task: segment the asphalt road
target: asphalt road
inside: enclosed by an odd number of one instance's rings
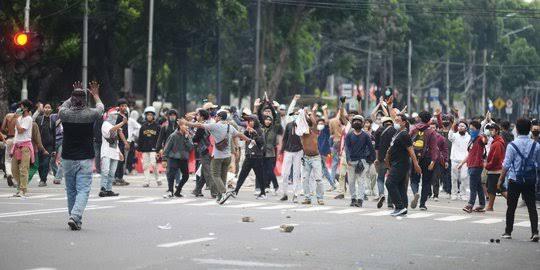
[[[130,177],[131,186],[114,188],[122,196],[114,198],[97,198],[98,181],[94,181],[91,198],[84,216],[83,230],[76,232],[68,230],[65,194],[62,186],[37,187],[36,181],[30,185],[30,197],[24,200],[8,197],[15,191],[2,182],[0,187],[0,270],[19,269],[512,269],[540,269],[540,244],[528,242],[530,230],[526,208],[519,208],[512,240],[501,240],[501,244],[490,243],[490,239],[498,239],[504,229],[505,201],[499,196],[493,213],[467,214],[461,210],[465,202],[442,199],[438,202],[428,201],[429,212],[411,210],[406,218],[394,218],[387,215],[388,209],[377,209],[374,202],[370,201],[361,209],[348,207],[349,200],[333,200],[334,193],[327,194],[326,206],[306,206],[290,203],[278,203],[278,197],[269,196],[266,201],[257,201],[253,195],[253,187],[245,186],[238,199],[232,199],[222,207],[209,198],[194,198],[189,193],[194,183],[190,181],[184,192],[185,199],[163,200],[164,187],[141,188],[142,177]],[[292,233],[281,232],[279,226],[283,224],[295,224]],[[242,217],[251,217],[254,222],[242,222]]]

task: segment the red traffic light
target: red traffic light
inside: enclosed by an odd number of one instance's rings
[[[18,46],[24,46],[28,43],[29,39],[28,35],[26,33],[20,32],[21,33],[16,33],[13,40],[14,40],[14,44]]]

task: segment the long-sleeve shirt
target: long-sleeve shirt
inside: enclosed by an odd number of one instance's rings
[[[164,148],[164,156],[167,158],[186,160],[190,159],[189,158],[190,152],[193,148],[193,145],[191,139],[178,132],[173,132],[168,138]]]
[[[437,146],[439,150],[440,154],[439,162],[442,166],[443,165],[448,162],[448,153],[449,147],[448,149],[448,144],[445,137],[442,135],[437,133]]]
[[[516,151],[513,146],[509,145],[507,146],[503,166],[504,169],[508,170],[508,178],[512,180],[516,180],[516,175],[518,171],[521,167],[521,164],[523,161]],[[529,157],[529,152],[531,151],[533,143],[537,143],[533,157],[537,164],[540,164],[540,145],[536,142],[531,139],[526,135],[520,135],[511,143],[514,143],[525,158]]]
[[[261,158],[264,156],[265,150],[265,140],[263,130],[259,128],[256,128],[254,133],[246,131],[245,130],[244,135],[251,139],[253,139],[256,143],[257,144],[250,148],[248,143],[245,144],[245,152],[246,158]]]
[[[502,165],[504,158],[506,149],[506,145],[504,139],[500,136],[495,136],[492,143],[491,144],[490,150],[488,154],[485,167],[488,172],[500,172],[502,169]]]
[[[358,135],[351,131],[345,137],[345,149],[347,162],[358,161],[362,159],[366,159],[374,153],[374,148],[370,137],[367,133],[363,131]]]
[[[470,136],[466,131],[464,135],[462,135],[458,132],[454,132],[453,130],[450,130],[448,134],[448,138],[452,143],[451,153],[450,156],[450,160],[457,162],[458,162],[464,161],[467,156],[467,150],[468,144],[470,141]]]
[[[137,135],[138,139],[138,151],[143,152],[156,152],[157,141],[159,137],[160,131],[161,130],[157,122],[153,121],[154,122],[144,122],[139,130],[139,134]]]

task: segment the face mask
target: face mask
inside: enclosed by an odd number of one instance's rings
[[[323,130],[325,126],[323,124],[319,124],[318,126],[317,124],[317,130],[322,131]]]
[[[485,130],[484,135],[488,137],[491,137],[492,135],[490,130]]]
[[[22,115],[23,114],[23,110],[21,108],[17,108],[16,112],[14,112],[18,115]]]
[[[461,136],[465,135],[466,131],[459,131],[459,133]]]
[[[352,128],[356,130],[357,131],[361,130],[362,128],[362,124],[358,123],[354,123],[353,125],[352,123]]]
[[[538,137],[540,134],[540,130],[535,130],[531,132],[533,136]]]
[[[396,130],[400,130],[401,129],[401,125],[397,123],[394,123],[393,125]]]
[[[471,129],[470,136],[471,134],[471,139],[473,140],[477,138],[479,134],[479,131],[477,130],[472,131]]]

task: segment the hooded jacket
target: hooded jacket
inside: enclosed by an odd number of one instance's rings
[[[244,135],[251,139],[255,141],[257,143],[251,148],[249,148],[249,143],[245,143],[245,152],[246,158],[260,158],[264,157],[265,151],[265,139],[263,131],[260,127],[256,127],[258,128],[253,128],[255,129],[255,133],[251,133],[246,130],[244,133]]]
[[[150,122],[144,122],[141,127],[139,131],[138,138],[138,151],[143,152],[156,152],[157,147],[157,143],[160,133],[160,128],[156,121]]]
[[[429,157],[431,161],[439,161],[439,150],[437,146],[437,132],[431,129],[429,125],[425,123],[421,122],[414,125],[410,130],[409,134],[413,139],[419,131],[423,131],[425,138],[425,146],[423,151],[423,157]]]
[[[506,144],[504,138],[501,136],[495,136],[493,138],[487,158],[485,169],[489,172],[498,172],[502,170],[502,164],[505,156],[506,148]]]

